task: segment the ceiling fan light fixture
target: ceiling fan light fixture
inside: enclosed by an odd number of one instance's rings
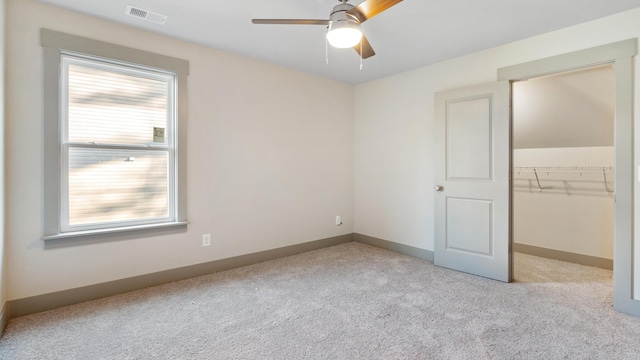
[[[360,57],[361,61],[375,55],[375,52],[361,29],[361,23],[365,22],[393,6],[404,0],[363,0],[356,6],[349,4],[347,0],[338,0],[339,4],[333,7],[328,20],[308,19],[252,19],[252,23],[256,24],[307,25],[319,25],[328,26],[325,45],[328,55],[328,45],[338,48],[352,48],[357,52]]]
[[[361,29],[360,24],[356,21],[348,19],[343,20],[332,21],[327,32],[327,40],[333,47],[340,48],[350,48],[356,46],[361,40],[363,35]]]

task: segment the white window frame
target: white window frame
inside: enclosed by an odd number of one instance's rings
[[[60,91],[60,107],[61,137],[60,141],[61,161],[60,170],[61,192],[61,232],[67,232],[140,225],[147,224],[172,222],[175,218],[175,176],[171,176],[175,173],[174,129],[175,125],[175,73],[148,68],[130,64],[126,64],[107,59],[101,59],[94,57],[61,50]],[[168,217],[141,220],[119,221],[108,223],[98,223],[82,225],[71,225],[69,221],[69,156],[71,148],[128,150],[136,152],[167,152],[168,166],[167,202],[168,210]],[[112,72],[168,82],[168,102],[166,132],[167,144],[161,146],[156,144],[140,145],[81,143],[69,141],[69,123],[68,110],[69,88],[69,64],[76,64],[106,70]]]
[[[183,60],[44,29],[41,29],[41,44],[44,48],[45,60],[44,183],[44,240],[53,240],[62,238],[87,236],[134,231],[146,231],[187,225],[186,208],[186,78],[188,74],[188,62]],[[66,60],[75,63],[86,62],[119,72],[171,80],[167,130],[167,144],[135,145],[80,143],[68,143],[66,104],[68,93],[68,75],[63,64]],[[168,197],[169,215],[164,218],[77,225],[70,226],[68,216],[68,159],[69,149],[73,147],[167,152],[169,161]]]

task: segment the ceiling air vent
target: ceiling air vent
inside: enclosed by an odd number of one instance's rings
[[[144,20],[159,24],[163,24],[167,21],[168,16],[147,10],[136,7],[129,5],[127,5],[125,14],[134,17]]]

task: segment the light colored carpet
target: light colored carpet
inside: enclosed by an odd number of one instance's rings
[[[433,266],[428,262],[358,243],[349,243],[294,256],[45,312],[12,319],[0,343],[0,359],[377,359],[640,359],[640,319],[617,313],[612,308],[611,271],[516,254],[516,283],[506,284]]]

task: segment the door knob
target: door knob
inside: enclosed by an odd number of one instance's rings
[[[434,186],[434,189],[439,192],[443,191],[444,189],[445,188],[441,185],[438,185]]]

